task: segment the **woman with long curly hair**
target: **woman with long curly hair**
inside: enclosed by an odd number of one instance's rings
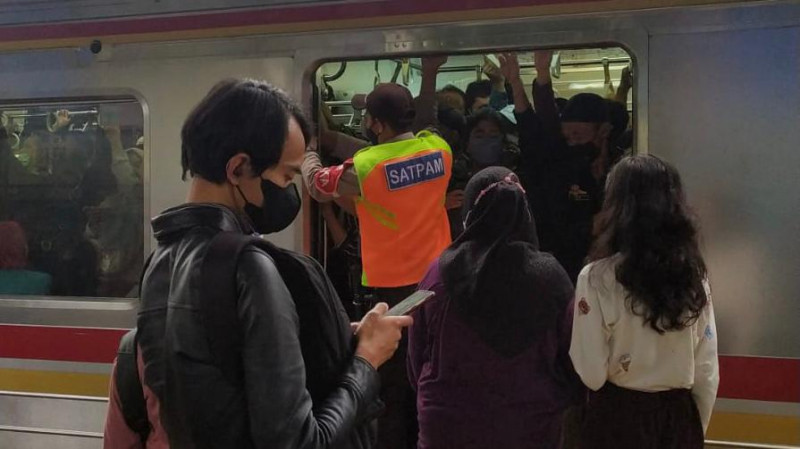
[[[594,245],[589,255],[589,263],[578,277],[570,357],[584,384],[596,392],[590,396],[581,432],[581,448],[702,448],[719,382],[716,329],[705,265],[699,249],[696,227],[687,206],[678,171],[657,157],[647,155],[624,158],[612,171],[607,181],[604,205],[596,220]]]

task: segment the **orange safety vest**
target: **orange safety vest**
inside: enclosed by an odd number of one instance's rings
[[[417,284],[424,276],[431,263],[438,258],[451,241],[449,223],[445,207],[445,198],[452,170],[452,151],[442,138],[428,131],[422,131],[415,138],[372,146],[358,152],[353,160],[360,186],[361,194],[356,203],[360,229],[363,272],[362,284],[371,287],[399,287]]]

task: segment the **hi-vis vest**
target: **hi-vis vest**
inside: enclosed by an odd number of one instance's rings
[[[356,154],[353,161],[360,185],[361,196],[356,203],[360,229],[363,271],[362,284],[372,287],[399,287],[417,284],[423,277],[432,262],[438,258],[451,241],[449,224],[445,206],[445,197],[452,170],[452,153],[447,143],[435,134],[423,130],[413,139],[387,143],[366,148]]]

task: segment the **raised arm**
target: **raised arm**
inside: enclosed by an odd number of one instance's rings
[[[514,109],[515,113],[522,113],[532,108],[530,102],[525,92],[523,82],[520,75],[520,68],[517,55],[513,53],[505,53],[497,56],[501,65],[500,69],[505,79],[511,85],[513,97]]]
[[[491,82],[492,88],[489,100],[489,106],[493,109],[498,111],[504,108],[508,105],[508,95],[506,91],[505,83],[507,78],[500,67],[498,67],[486,57],[484,57],[483,71]]]
[[[533,99],[536,112],[543,124],[544,128],[549,132],[560,133],[560,123],[558,110],[555,103],[555,99],[550,72],[550,66],[553,52],[548,50],[542,50],[534,52],[534,60],[537,76],[533,88]]]
[[[512,88],[514,104],[514,111],[517,121],[517,128],[519,132],[519,143],[521,158],[521,165],[524,171],[531,175],[537,173],[544,167],[546,158],[550,154],[552,138],[544,134],[542,123],[537,113],[535,113],[526,94],[520,74],[520,68],[517,55],[512,53],[507,53],[497,56],[501,64],[501,69]]]
[[[632,73],[629,67],[625,67],[622,71],[619,83],[614,100],[620,103],[627,105],[627,98],[633,84],[633,80]]]
[[[436,125],[437,121],[436,88],[436,81],[439,68],[447,62],[448,57],[444,55],[439,56],[428,56],[422,58],[422,73],[421,86],[419,95],[415,100],[415,109],[416,113],[412,129],[417,132]]]

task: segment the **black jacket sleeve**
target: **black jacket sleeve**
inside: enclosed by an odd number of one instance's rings
[[[519,134],[519,143],[521,159],[521,165],[526,173],[532,176],[537,176],[541,170],[544,170],[550,159],[552,159],[554,148],[552,134],[546,132],[541,119],[533,109],[529,108],[520,113],[515,112]]]
[[[375,369],[362,359],[355,357],[343,373],[338,386],[323,403],[312,409],[312,400],[306,388],[306,376],[299,338],[299,323],[294,303],[271,258],[260,250],[247,248],[242,254],[238,266],[237,278],[239,318],[243,329],[243,360],[245,389],[253,446],[259,448],[328,448],[343,440],[367,411],[368,405],[376,400],[379,387],[379,378]]]

